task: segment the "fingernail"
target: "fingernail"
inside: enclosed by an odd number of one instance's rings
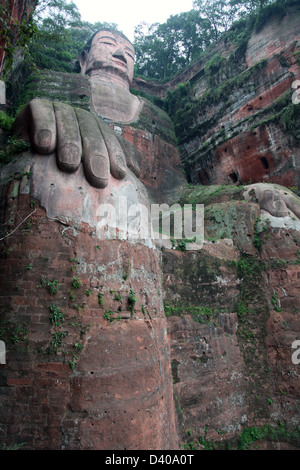
[[[81,149],[76,145],[72,143],[69,143],[58,149],[58,158],[59,164],[63,167],[62,169],[66,171],[70,171],[71,172],[76,170],[79,166],[81,162]]]
[[[94,186],[99,188],[103,188],[107,186],[108,182],[109,168],[108,159],[105,157],[100,155],[96,155],[91,157],[89,161],[89,168],[86,168],[87,172],[87,178],[90,183]],[[86,162],[86,160],[83,161]]]
[[[118,153],[115,157],[115,162],[111,161],[111,172],[113,176],[117,179],[121,179],[125,178],[126,174],[126,165],[125,160],[123,155],[119,154]]]
[[[51,131],[47,129],[43,129],[38,132],[36,144],[40,147],[46,149],[50,147],[52,142],[52,137],[53,135]]]

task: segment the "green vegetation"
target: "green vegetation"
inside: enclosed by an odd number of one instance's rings
[[[239,278],[242,279],[245,284],[248,285],[256,282],[259,275],[266,269],[266,265],[264,261],[261,261],[258,257],[250,256],[252,255],[243,254],[239,260],[233,260],[231,264],[236,267]]]
[[[300,427],[293,430],[289,430],[282,422],[278,422],[277,427],[271,427],[270,425],[266,424],[260,427],[256,426],[245,428],[241,434],[240,434],[237,446],[237,450],[242,450],[249,449],[255,443],[264,439],[273,441],[280,440],[293,443],[294,440],[299,441],[300,435]]]
[[[51,313],[50,317],[50,321],[56,326],[61,326],[63,323],[65,319],[65,312],[58,307],[54,304],[53,304],[49,306],[49,309]]]
[[[131,264],[130,265],[130,260],[128,260],[126,266],[125,270],[122,276],[122,277],[125,282],[128,278],[130,274]]]
[[[90,326],[91,325],[84,325],[77,321],[70,320],[66,315],[64,310],[60,306],[53,304],[48,307],[50,312],[51,332],[51,338],[49,342],[38,351],[44,354],[51,355],[57,355],[62,356],[65,362],[71,354],[71,359],[67,360],[72,371],[74,369],[79,358],[78,354],[82,351],[84,346],[82,342],[82,338],[86,333]],[[73,345],[65,343],[65,339],[70,333],[74,339]],[[76,354],[74,354],[74,349],[76,350]]]
[[[197,435],[197,433],[190,430],[187,431],[188,438],[188,442],[182,445],[183,449],[188,450],[197,450],[201,449],[208,450],[255,450],[258,446],[259,442],[274,442],[278,441],[285,442],[295,445],[299,445],[300,435],[300,427],[291,428],[280,421],[275,425],[273,426],[266,424],[259,426],[253,426],[245,427],[235,438],[231,439],[217,440],[207,439],[206,435],[209,427],[205,427],[204,435]],[[225,431],[214,430],[217,434],[221,435]]]
[[[190,315],[193,319],[195,321],[199,323],[213,324],[216,325],[217,321],[217,315],[223,311],[221,307],[199,306],[191,304],[193,303],[181,302],[175,303],[164,300],[164,309],[166,317],[175,316],[179,316]]]
[[[53,295],[55,295],[58,291],[59,288],[58,281],[57,279],[52,279],[54,280],[48,281],[43,275],[41,278],[41,286],[42,286],[46,287],[49,293]]]
[[[134,310],[136,305],[137,299],[133,290],[131,288],[127,299],[128,308],[131,313],[131,317],[133,316]],[[109,323],[111,323],[117,320],[121,320],[121,316],[111,309],[104,311],[103,319],[104,318]],[[114,290],[110,290],[110,294],[114,295],[113,296],[113,300],[116,301],[120,302],[124,299],[123,298],[120,292],[115,292]],[[99,305],[103,305],[104,303],[103,296],[102,292],[101,294],[98,294]],[[142,310],[143,314],[145,314],[145,310],[143,306],[142,305]],[[149,312],[147,311],[147,312],[149,316]]]
[[[66,72],[74,72],[74,64],[89,38],[106,23],[98,22],[94,24],[82,21],[80,13],[75,3],[64,0],[40,0],[34,14],[34,20],[37,29],[35,33],[28,44],[28,61],[39,69],[45,69]]]
[[[102,293],[98,293],[98,302],[99,306],[102,306],[104,303],[104,294]]]
[[[63,340],[67,335],[68,334],[66,331],[62,332],[61,331],[53,333],[52,338],[49,345],[48,350],[47,349],[48,354],[53,354],[57,353],[60,347],[64,346],[64,344]]]
[[[118,301],[122,301],[122,296],[119,292],[115,294],[114,299],[114,300]]]
[[[204,74],[207,78],[209,83],[214,83],[214,86],[210,87],[197,101],[193,96],[189,83],[185,85],[179,84],[175,90],[168,91],[165,103],[165,107],[173,121],[176,134],[180,139],[180,142],[191,138],[195,134],[200,135],[206,132],[218,118],[218,113],[207,122],[202,122],[197,126],[193,125],[198,115],[203,113],[206,108],[210,107],[214,104],[221,106],[228,106],[230,97],[233,91],[245,86],[249,87],[249,83],[254,82],[262,68],[266,66],[267,60],[262,60],[245,71],[243,70],[238,74],[225,80],[223,78],[219,80],[219,75],[223,77],[226,73],[226,69],[231,67],[235,60],[233,54],[226,60],[217,54],[209,62],[204,68]],[[225,141],[226,137],[221,130],[220,137],[214,136],[214,141],[219,143]]]
[[[121,320],[121,316],[116,314],[111,310],[105,312],[103,318],[107,320],[108,323],[111,323],[115,321],[119,321]]]
[[[7,163],[11,161],[12,161],[12,159],[16,157],[16,154],[23,152],[29,149],[30,145],[22,139],[17,138],[14,136],[9,136],[5,145],[4,146],[0,151],[0,164],[3,163]]]
[[[272,296],[272,300],[271,301],[275,311],[280,312],[282,310],[280,306],[279,305],[278,296],[277,292],[274,291]]]
[[[77,364],[78,358],[78,356],[77,355],[73,355],[72,359],[69,362],[70,369],[73,371],[75,368]]]
[[[72,279],[72,287],[75,289],[79,289],[81,287],[82,283],[80,279],[78,277],[74,276]]]
[[[249,1],[241,0],[228,1],[195,0],[191,11],[171,16],[164,24],[138,25],[135,32],[136,64],[136,74],[146,78],[164,81],[170,78],[193,62],[205,60],[211,52],[211,48],[222,36],[226,42],[235,43],[234,60],[242,57],[246,50],[248,40],[253,31],[259,31],[272,14],[283,14],[287,6],[294,3],[292,0],[283,2],[279,0],[274,2],[266,0],[257,1],[253,0]],[[210,58],[206,66],[206,72],[214,83],[214,78],[219,71],[223,58],[216,56]]]
[[[293,54],[296,59],[297,64],[300,66],[300,51],[299,49],[294,53]]]
[[[0,111],[0,128],[6,131],[11,131],[15,120],[13,117],[7,114],[2,111]]]
[[[2,340],[7,344],[11,343],[15,345],[17,344],[20,345],[22,343],[26,344],[26,342],[28,331],[28,323],[26,322],[20,323],[16,323],[12,321],[4,321],[6,320],[0,322],[0,340]]]
[[[196,241],[196,237],[195,237],[191,239],[190,238],[176,239],[171,238],[170,240],[172,244],[172,248],[177,250],[180,251],[186,251],[187,247],[186,248],[187,243],[192,243]]]
[[[215,85],[216,83],[216,77],[218,74],[222,69],[226,60],[226,59],[219,54],[216,54],[205,64],[204,69],[204,74],[207,78],[208,76],[208,81],[210,85]]]
[[[141,90],[137,90],[133,88],[130,88],[130,92],[134,95],[140,96],[149,101],[154,105],[160,108],[164,108],[164,101],[160,98],[153,95],[148,94],[145,92]]]
[[[128,303],[131,314],[132,316],[135,306],[135,305],[137,301],[137,297],[136,299],[135,294],[133,290],[131,288],[130,290],[128,299]]]
[[[103,316],[103,318],[109,322],[111,322],[115,319],[113,319],[114,312],[111,310],[107,311],[106,311]]]
[[[260,218],[258,218],[255,223],[254,226],[254,236],[253,243],[256,248],[260,248],[260,242],[261,244],[259,234],[260,233],[258,229],[258,224],[260,220]]]
[[[173,15],[163,24],[155,24],[149,25],[141,24],[136,27],[134,42],[136,53],[136,74],[147,79],[152,79],[164,81],[168,79],[190,63],[199,53],[211,43],[213,39],[209,21],[201,17],[197,11],[194,9],[189,12]]]
[[[6,450],[10,451],[19,450],[27,444],[26,442],[22,443],[14,444],[9,445],[5,443],[3,445],[2,443],[2,448],[0,448],[0,450]]]
[[[75,258],[70,258],[70,260],[69,260],[71,263],[71,271],[76,271],[76,267],[78,262],[78,259],[74,257]]]
[[[265,234],[264,240],[268,240],[268,239],[270,235],[269,228],[270,221],[268,220],[265,221],[265,225],[262,225],[261,219],[262,218],[258,217],[255,222],[254,227],[254,232],[253,243],[256,248],[259,249],[261,245],[262,239],[263,241],[261,234]]]
[[[14,19],[12,22],[9,9],[3,2],[0,6],[0,16],[1,20],[0,37],[0,44],[5,44],[5,63],[2,75],[5,78],[11,70],[13,66],[16,50],[22,50],[23,54],[27,52],[27,46],[30,41],[37,33],[38,29],[32,17],[25,13],[20,20]]]
[[[148,317],[151,321],[151,316],[149,310],[147,309],[146,311],[144,306],[145,305],[141,304],[141,310],[144,316],[146,316],[146,313]]]
[[[291,90],[287,90],[279,97],[268,107],[262,110],[255,113],[249,120],[254,121],[250,129],[253,130],[257,127],[261,126],[266,125],[273,122],[279,124],[284,130],[292,135],[298,140],[300,137],[298,130],[299,129],[300,113],[299,106],[292,103],[291,98]]]

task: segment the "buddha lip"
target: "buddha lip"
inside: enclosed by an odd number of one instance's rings
[[[120,60],[116,59],[114,59],[114,62],[118,64],[119,64],[127,69],[127,67],[126,63]]]

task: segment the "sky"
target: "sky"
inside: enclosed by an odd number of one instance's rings
[[[143,22],[151,24],[158,22],[163,23],[172,15],[192,10],[193,0],[104,0],[73,0],[80,12],[82,20],[94,23],[99,21],[102,22],[116,23],[121,31],[132,41],[134,40],[134,27]]]

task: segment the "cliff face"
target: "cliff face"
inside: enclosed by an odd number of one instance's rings
[[[25,218],[27,223],[1,241],[1,331],[1,338],[6,344],[6,364],[1,363],[1,397],[0,415],[4,442],[24,445],[30,449],[74,450],[85,449],[173,449],[178,447],[173,405],[170,354],[161,291],[161,277],[158,253],[152,245],[122,239],[104,239],[96,236],[100,201],[99,191],[90,187],[81,171],[71,179],[58,172],[54,156],[39,158],[29,152],[11,164],[2,169],[2,226],[9,230]],[[141,183],[129,179],[124,183],[112,182],[101,197],[108,202],[114,192],[116,205],[120,193],[126,197],[137,198],[136,191],[143,191]]]
[[[238,187],[220,186],[196,187],[188,190],[181,201],[205,203],[205,240],[203,248],[198,252],[187,252],[176,250],[165,250],[163,254],[163,276],[165,311],[168,318],[168,331],[170,340],[175,402],[178,415],[178,428],[181,441],[186,443],[187,448],[242,448],[294,449],[299,445],[299,365],[293,359],[293,343],[299,338],[299,231],[300,227],[299,216],[287,211],[276,217],[269,212],[266,204],[262,203],[259,191],[287,196],[297,203],[299,215],[300,200],[284,187],[262,184],[254,185]]]
[[[140,241],[118,232],[115,238],[97,233],[101,218],[99,210],[105,204],[115,207],[119,217],[124,217],[126,211],[138,204],[148,208],[151,198],[174,198],[174,191],[185,183],[170,117],[146,101],[138,121],[130,125],[110,122],[127,157],[127,176],[121,180],[110,177],[107,188],[99,190],[88,184],[81,164],[74,174],[63,173],[57,167],[55,154],[40,156],[30,150],[2,167],[0,176],[1,210],[1,248],[1,282],[0,333],[7,349],[6,364],[0,364],[2,398],[0,412],[4,442],[22,444],[31,449],[178,449],[166,318],[164,312],[159,252],[151,239]],[[89,109],[89,81],[80,75],[43,73],[39,78],[31,77],[24,88],[29,100],[36,97],[71,102],[73,106]],[[130,170],[129,159],[140,167],[140,179]],[[22,229],[9,232],[21,222]],[[120,208],[121,195],[126,205]],[[29,225],[22,225],[25,218]]]
[[[175,98],[172,111],[184,168],[192,184],[181,194],[180,203],[204,203],[205,213],[205,242],[201,251],[187,253],[182,246],[174,250],[163,250],[162,261],[165,311],[167,316],[179,437],[187,448],[207,449],[222,448],[246,448],[291,449],[299,447],[299,365],[293,358],[293,342],[299,338],[299,200],[287,187],[299,192],[299,108],[292,104],[293,83],[300,78],[299,59],[299,7],[294,7],[284,16],[273,16],[258,33],[252,33],[243,54],[231,44],[220,43],[209,58],[192,66],[168,84]],[[166,96],[166,90],[153,87],[159,97]],[[139,83],[141,89],[150,93],[152,88]]]
[[[0,337],[7,345],[6,364],[0,364],[0,427],[4,444],[22,444],[29,449],[177,449],[245,448],[294,449],[300,446],[299,353],[294,356],[294,341],[299,340],[300,218],[300,200],[288,186],[298,186],[299,135],[297,108],[291,106],[291,85],[299,75],[297,44],[299,40],[299,10],[295,6],[286,16],[271,18],[259,33],[253,33],[243,53],[231,44],[220,43],[208,61],[195,64],[167,85],[173,92],[173,116],[185,170],[194,186],[183,180],[171,119],[146,101],[140,119],[130,125],[109,123],[139,155],[140,181],[129,170],[124,182],[111,178],[105,191],[90,188],[80,168],[74,175],[59,173],[54,154],[43,157],[28,151],[1,168],[1,266]],[[204,244],[201,250],[186,251],[186,241],[159,249],[152,242],[96,238],[97,210],[104,201],[116,206],[119,195],[128,196],[130,203],[169,202],[204,204]],[[48,97],[89,109],[90,83],[81,76],[43,72],[40,77],[31,77],[24,88],[26,98]],[[165,98],[167,89],[135,80],[142,90]]]
[[[20,33],[20,29],[16,25],[20,24],[24,21],[25,25],[29,17],[32,12],[36,6],[37,2],[36,0],[3,0],[0,5],[1,13],[2,18],[9,37],[10,37],[12,48],[16,42],[18,38]],[[7,44],[5,40],[0,42],[1,47],[0,50],[0,75],[3,70],[4,63],[5,59],[5,48]]]
[[[179,114],[177,105],[174,112],[175,126],[180,142],[182,161],[191,183],[210,184],[232,184],[264,181],[299,187],[299,109],[292,106],[292,86],[300,76],[299,57],[299,6],[294,6],[284,16],[274,15],[258,33],[252,32],[245,53],[240,54],[238,49],[220,43],[205,63],[200,64],[197,71],[192,68],[185,82],[186,91],[179,103],[183,111]]]

